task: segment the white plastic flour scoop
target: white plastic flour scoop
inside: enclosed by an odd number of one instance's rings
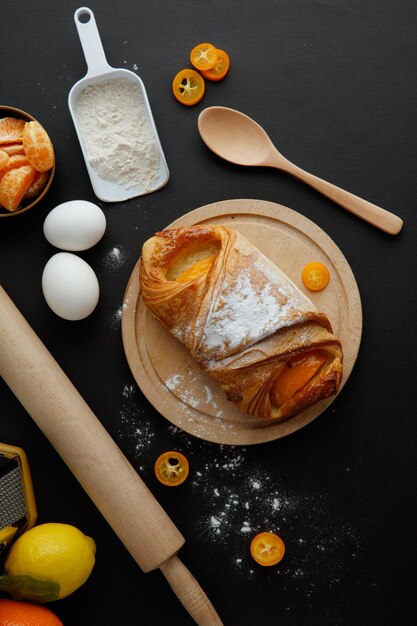
[[[169,172],[154,121],[145,88],[141,79],[133,71],[112,68],[107,62],[93,12],[86,6],[76,10],[74,17],[88,69],[87,74],[73,86],[69,94],[68,104],[94,191],[97,197],[106,202],[122,201],[152,192],[166,184],[169,178]]]

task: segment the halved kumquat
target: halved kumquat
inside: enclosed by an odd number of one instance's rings
[[[175,97],[179,102],[186,106],[191,106],[197,104],[203,97],[205,90],[205,83],[203,77],[196,71],[192,69],[184,69],[177,73],[173,80],[172,86],[172,90]]]
[[[0,144],[7,143],[14,143],[22,141],[22,135],[26,122],[22,119],[10,117],[5,117],[0,120]]]
[[[216,49],[217,55],[216,61],[213,67],[209,69],[205,70],[201,70],[201,73],[204,78],[211,81],[220,81],[225,77],[228,72],[230,65],[230,60],[228,55],[224,50]]]
[[[5,174],[0,181],[0,204],[9,211],[12,212],[18,209],[25,194],[35,178],[36,171],[30,164],[19,168],[12,169]]]
[[[31,121],[26,123],[23,132],[23,146],[25,150],[25,153],[31,165],[38,171],[48,171],[53,167],[54,161],[54,152],[52,143],[46,131],[40,123],[36,121]]]
[[[217,58],[217,52],[216,47],[209,43],[201,43],[194,47],[191,51],[190,56],[190,60],[192,64],[196,69],[201,70],[207,70],[211,68],[215,65]]]
[[[177,451],[169,451],[161,454],[156,461],[154,468],[155,474],[158,480],[163,484],[170,487],[174,487],[183,483],[186,479],[189,473],[189,464],[187,458],[181,453]]]
[[[303,268],[302,273],[302,281],[305,287],[312,291],[319,291],[325,288],[328,284],[330,280],[330,273],[328,269],[325,265],[320,262],[313,261],[309,263]]]
[[[282,539],[276,534],[269,532],[261,532],[253,538],[250,547],[250,551],[253,558],[257,563],[263,566],[272,566],[278,564],[283,558],[285,551],[285,545]]]

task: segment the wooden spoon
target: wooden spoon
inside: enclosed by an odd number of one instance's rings
[[[198,129],[203,140],[214,153],[228,161],[240,165],[273,167],[284,171],[302,180],[346,209],[389,234],[399,234],[404,222],[397,216],[326,181],[303,170],[286,159],[276,148],[263,128],[248,116],[236,110],[225,107],[215,106],[204,109],[200,114],[198,120]]]

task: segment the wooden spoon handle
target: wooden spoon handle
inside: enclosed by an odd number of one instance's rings
[[[341,206],[369,223],[390,234],[397,234],[401,231],[403,224],[402,219],[390,212],[334,185],[316,176],[309,173],[290,162],[285,159],[280,159],[278,163],[274,166],[291,174],[314,188]]]
[[[165,563],[160,566],[160,568],[173,590],[181,602],[198,626],[222,626],[222,622],[213,606],[201,587],[194,577],[177,556],[174,556]]]

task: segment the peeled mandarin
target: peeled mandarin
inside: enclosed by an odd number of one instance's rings
[[[0,181],[0,204],[9,211],[13,212],[18,209],[24,196],[24,195],[34,180],[36,173],[35,169],[29,165],[13,169],[12,169],[3,176]]]
[[[0,149],[5,152],[10,156],[17,155],[23,155],[24,153],[24,149],[22,143],[13,143],[11,144],[4,144],[0,145]]]
[[[49,176],[48,172],[36,172],[34,180],[24,195],[24,199],[28,200],[33,198],[39,195],[42,190],[45,186]]]
[[[10,117],[6,117],[1,119],[0,120],[0,143],[14,143],[18,141],[22,141],[22,133],[26,123],[24,120],[16,118]]]
[[[27,122],[23,130],[23,146],[27,157],[31,165],[38,171],[48,171],[53,167],[54,161],[54,152],[52,143],[46,131],[38,121],[31,121]]]
[[[0,171],[6,166],[9,160],[9,155],[5,152],[2,150],[0,150]]]
[[[4,168],[0,170],[0,181],[5,174],[9,171],[13,169],[18,168],[29,165],[29,163],[25,155],[14,155],[9,158],[7,164]]]

